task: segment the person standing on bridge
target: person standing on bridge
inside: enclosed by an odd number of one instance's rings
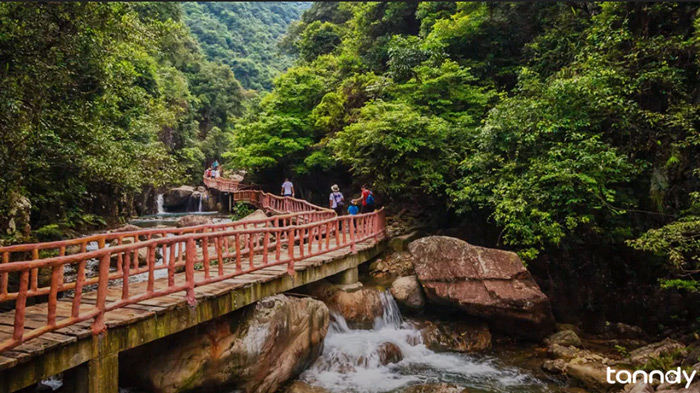
[[[330,208],[334,210],[339,218],[343,214],[343,210],[345,203],[343,194],[339,190],[338,184],[334,184],[331,188],[332,192],[329,197]],[[339,229],[342,230],[342,221],[339,224]]]
[[[375,205],[374,196],[372,192],[366,184],[363,184],[361,188],[361,197],[356,200],[353,200],[353,202],[360,200],[362,201],[361,206],[361,213],[372,213],[375,209]]]
[[[289,197],[294,197],[295,195],[294,187],[292,182],[288,180],[290,179],[285,177],[285,181],[282,185],[281,192],[282,196]]]

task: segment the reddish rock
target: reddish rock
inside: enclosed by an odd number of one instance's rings
[[[383,365],[387,365],[393,363],[398,363],[403,359],[403,355],[399,347],[395,344],[390,342],[386,342],[379,346],[378,350],[379,354],[380,362]]]
[[[276,295],[262,300],[241,312],[237,312],[120,354],[120,375],[124,376],[125,384],[148,392],[171,393],[202,391],[212,392],[229,391],[224,387],[234,385],[237,391],[244,393],[275,393],[289,380],[297,376],[315,362],[322,350],[329,323],[329,310],[322,302],[308,298],[293,298],[282,295]]]
[[[177,225],[178,228],[193,226],[203,225],[212,223],[212,219],[206,216],[196,215],[186,215],[178,220]]]
[[[382,316],[383,312],[383,307],[379,291],[374,288],[364,288],[352,291],[345,291],[325,280],[320,280],[306,286],[305,291],[315,298],[319,299],[323,302],[332,310],[342,315],[350,326],[354,328],[372,328],[374,323],[375,318]]]
[[[432,236],[416,240],[409,245],[416,273],[429,301],[451,307],[458,307],[470,315],[485,319],[494,328],[501,330],[510,335],[528,339],[541,340],[554,330],[555,325],[549,300],[541,291],[516,254],[511,252],[474,246],[455,238],[439,236]]]

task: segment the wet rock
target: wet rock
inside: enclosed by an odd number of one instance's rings
[[[606,366],[598,363],[584,363],[568,362],[566,370],[568,376],[592,391],[599,392],[606,392],[612,390],[616,385],[607,383]]]
[[[307,285],[305,289],[310,295],[322,301],[332,310],[342,315],[350,326],[354,328],[372,328],[376,317],[382,316],[384,310],[379,289],[364,287],[360,289],[351,291],[344,291],[326,280],[322,280],[317,282]]]
[[[386,278],[408,276],[415,274],[412,257],[408,252],[403,251],[399,252],[394,252],[376,260],[370,264],[369,272],[373,277],[382,278]]]
[[[177,227],[180,228],[199,225],[212,224],[212,219],[206,216],[196,215],[187,215],[177,220]]]
[[[552,374],[562,374],[566,372],[566,362],[561,359],[557,359],[553,360],[547,360],[543,363],[542,368],[546,371]]]
[[[544,340],[547,345],[557,344],[563,346],[567,346],[581,347],[582,345],[581,340],[575,332],[571,330],[564,330],[555,333],[551,335]]]
[[[257,209],[252,213],[244,217],[239,220],[236,221],[239,222],[247,222],[252,221],[263,220],[268,218],[268,216],[263,210],[259,209]],[[255,226],[263,226],[267,225],[266,222],[265,224],[260,224]]]
[[[143,230],[143,228],[131,224],[127,224],[125,225],[120,227],[112,230],[107,233],[117,233],[130,232]]]
[[[398,363],[403,359],[403,355],[399,347],[395,343],[387,342],[380,345],[377,350],[379,354],[381,365],[387,365],[393,363]]]
[[[310,385],[305,382],[297,380],[291,383],[284,391],[284,393],[329,393],[325,388]]]
[[[558,344],[553,344],[547,347],[547,354],[551,356],[551,357],[563,359],[568,361],[578,356],[580,352],[576,347],[563,346]]]
[[[654,358],[658,358],[667,355],[671,355],[678,354],[684,356],[688,353],[684,344],[669,338],[667,338],[660,342],[654,343],[634,350],[630,352],[629,360],[632,365],[639,366],[644,365]]]
[[[667,382],[663,382],[665,383],[660,383],[657,387],[658,392],[659,391],[677,391],[677,390],[682,388],[679,384],[675,384]],[[631,389],[630,388],[630,393],[631,393]],[[639,382],[642,383],[644,382]]]
[[[185,206],[188,203],[189,199],[194,191],[194,188],[190,186],[180,186],[182,187],[173,188],[167,191],[163,195],[163,206],[169,209],[173,209]]]
[[[445,383],[440,383],[438,384],[430,384],[416,385],[409,387],[402,391],[402,393],[469,393],[468,389]]]
[[[417,275],[429,301],[448,307],[458,307],[467,314],[485,319],[495,327],[509,335],[528,339],[541,340],[554,330],[555,325],[549,300],[540,289],[515,253],[506,251],[475,246],[455,238],[439,236],[430,236],[412,242],[409,247]]]
[[[443,321],[437,322],[427,321],[423,321],[418,323],[425,345],[432,350],[437,351],[476,352],[485,351],[491,347],[491,335],[488,326],[485,322],[477,321]]]
[[[421,285],[418,281],[416,276],[407,276],[405,277],[400,277],[393,282],[391,286],[391,292],[399,305],[408,310],[420,310],[424,307],[426,302]]]
[[[148,391],[171,393],[187,391],[220,391],[221,386],[235,384],[237,389],[243,392],[270,393],[277,391],[286,381],[297,376],[314,362],[320,354],[329,323],[329,310],[322,302],[308,298],[293,298],[282,295],[276,295],[262,300],[242,312],[231,315],[121,354],[120,365],[125,368],[119,374],[125,376],[126,384]]]
[[[657,388],[656,393],[700,393],[700,382],[696,382],[692,384],[686,389],[685,387],[675,386],[671,389],[666,389],[662,390],[660,389],[661,385]]]
[[[640,381],[632,386],[629,390],[625,390],[625,392],[630,393],[654,393],[654,389],[652,385],[649,384],[642,381]]]
[[[556,329],[557,331],[561,331],[570,330],[577,334],[577,335],[581,333],[580,329],[575,325],[574,324],[558,323],[556,325]]]

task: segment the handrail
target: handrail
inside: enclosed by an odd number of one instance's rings
[[[13,254],[32,252],[31,260],[46,258],[41,252],[49,252],[61,256],[67,254],[86,253],[88,243],[98,242],[98,248],[103,248],[111,242],[116,241],[119,245],[126,239],[131,239],[137,243],[143,236],[147,240],[154,236],[166,236],[170,234],[179,235],[194,232],[200,232],[207,229],[214,228],[224,230],[229,227],[234,228],[242,225],[241,222],[206,224],[181,228],[161,228],[143,229],[135,231],[113,232],[98,234],[67,240],[15,245],[0,247],[0,264],[14,261]],[[250,203],[260,208],[266,209],[276,214],[303,215],[314,212],[324,212],[331,215],[335,213],[330,209],[318,207],[303,200],[286,197],[281,197],[255,190],[233,191],[235,199]],[[70,253],[69,247],[79,246],[79,250]],[[0,291],[5,284],[0,276]],[[274,201],[274,203],[266,202],[267,200]],[[0,293],[0,302],[3,297]]]
[[[194,288],[227,279],[275,265],[286,265],[288,274],[294,274],[294,262],[343,248],[355,253],[357,243],[372,239],[376,241],[385,236],[384,209],[372,213],[338,217],[333,210],[316,206],[302,200],[281,197],[255,190],[234,191],[237,199],[247,201],[266,210],[281,214],[264,219],[222,224],[213,224],[184,228],[155,237],[166,230],[145,230],[104,235],[135,237],[133,243],[116,245],[65,256],[65,245],[60,245],[59,255],[40,259],[0,263],[0,302],[15,300],[15,320],[12,338],[0,343],[0,353],[43,334],[93,318],[92,333],[98,334],[106,329],[104,321],[105,313],[141,301],[184,291],[185,297],[190,304],[195,304]],[[40,327],[25,331],[24,315],[28,298],[48,295],[47,322]],[[58,317],[57,310],[59,294],[72,290],[72,300],[70,317]],[[96,299],[88,304],[81,302],[86,286],[97,286]],[[136,294],[130,285],[135,276],[147,282],[145,291]],[[48,285],[40,287],[36,276],[44,269],[51,271]],[[86,276],[87,263],[95,260],[99,266],[95,277]],[[108,288],[121,288],[119,300],[107,301]],[[8,276],[18,275],[19,289],[9,292]],[[158,273],[167,278],[167,285],[155,285]],[[66,266],[76,273],[74,278],[66,280]],[[9,254],[6,249],[0,249],[4,256]],[[236,269],[224,269],[228,263]],[[143,235],[149,238],[139,241],[138,237]],[[195,274],[195,270],[202,270],[204,274]],[[183,270],[185,275],[175,275]]]

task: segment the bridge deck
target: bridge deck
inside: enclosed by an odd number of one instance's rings
[[[266,296],[281,293],[354,267],[378,254],[382,248],[374,241],[369,240],[356,244],[357,255],[353,255],[348,247],[304,259],[295,263],[295,276],[290,277],[285,266],[271,266],[227,280],[195,288],[196,308],[201,305],[207,308],[218,308],[205,305],[206,301],[213,300],[218,304],[230,305],[220,307],[212,314],[196,310],[197,320],[170,331],[160,328],[158,334],[145,334],[124,344],[120,337],[117,352],[163,337],[243,307]],[[0,391],[13,391],[29,385],[37,380],[74,367],[86,360],[80,359],[73,364],[64,361],[71,357],[61,357],[62,361],[47,361],[48,355],[66,348],[68,353],[77,353],[80,342],[90,342],[94,340],[91,320],[79,323],[41,336],[2,353],[0,357],[0,380],[6,380],[4,385],[0,382]],[[175,314],[184,309],[193,313],[183,292],[150,299],[115,310],[104,315],[108,338],[112,331],[116,338],[124,335],[115,332],[120,329],[130,331],[132,325],[159,318],[166,319],[170,313]],[[39,327],[46,323],[47,303],[26,307],[25,324],[29,327]],[[14,311],[0,313],[0,340],[11,337],[14,323]],[[57,311],[58,316],[70,316],[72,297],[59,299]],[[83,293],[81,307],[90,307],[96,300],[96,291]],[[115,286],[108,290],[107,301],[118,301],[121,296],[121,287]],[[147,281],[130,285],[134,291],[146,291]],[[156,288],[167,286],[167,277],[155,280]],[[224,271],[235,272],[235,264],[224,264]],[[176,282],[184,282],[185,272],[176,274]],[[142,328],[133,328],[137,333],[126,333],[131,336],[143,334]],[[262,256],[255,256],[254,263],[258,266],[262,264]],[[279,285],[272,282],[281,280],[292,281],[286,285]],[[195,271],[196,276],[203,277],[204,271]],[[225,301],[233,295],[237,299],[232,302]],[[13,373],[17,368],[25,368],[19,373]],[[237,291],[252,294],[241,296]],[[312,251],[319,250],[314,244]]]

